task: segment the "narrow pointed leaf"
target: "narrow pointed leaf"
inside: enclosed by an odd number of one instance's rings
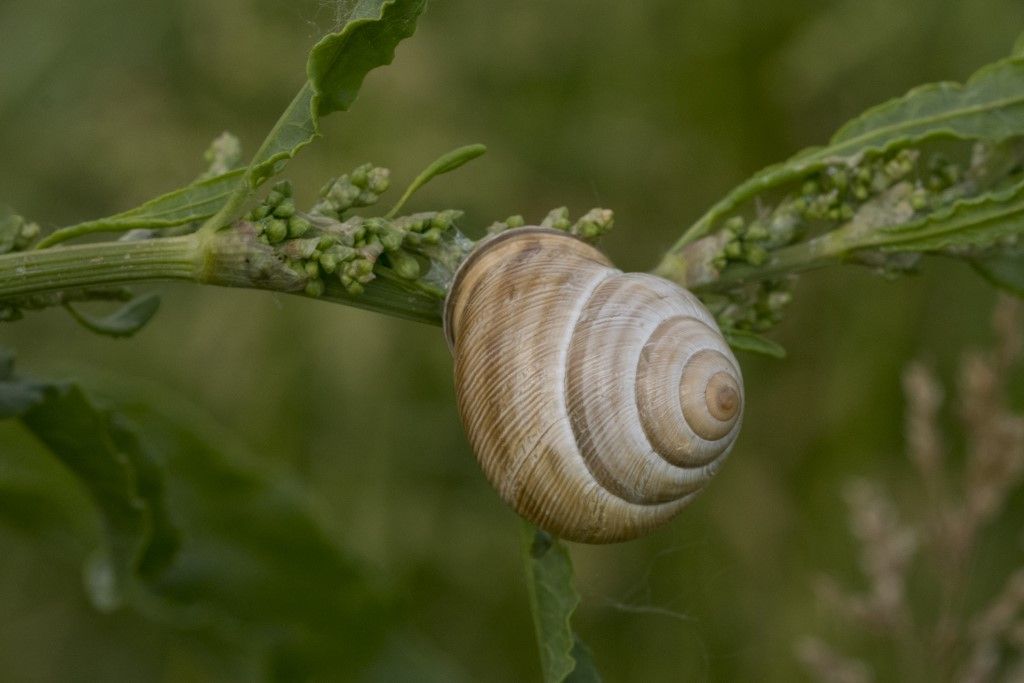
[[[113,232],[125,232],[136,229],[159,229],[178,226],[201,221],[215,214],[229,198],[244,174],[244,170],[238,169],[215,177],[193,183],[153,199],[133,209],[108,217],[85,222],[57,230],[40,241],[37,248],[44,248],[66,240],[94,233]]]
[[[76,321],[91,331],[103,335],[118,338],[130,337],[142,329],[155,316],[160,304],[160,297],[155,293],[134,298],[114,313],[101,318],[84,313],[70,303],[66,307]]]
[[[738,330],[727,330],[722,332],[732,349],[765,355],[777,359],[785,358],[787,351],[778,343],[754,333]]]
[[[486,153],[486,147],[480,143],[461,147],[444,154],[429,165],[415,178],[392,209],[387,213],[388,217],[395,216],[413,194],[435,177],[455,170],[472,160]]]

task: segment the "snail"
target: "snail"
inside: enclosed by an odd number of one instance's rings
[[[740,368],[711,315],[691,292],[654,275],[618,271],[598,249],[569,234],[545,228],[527,227],[510,230],[481,241],[459,266],[445,302],[444,329],[453,356],[457,402],[467,437],[485,474],[502,498],[527,520],[558,537],[579,542],[604,543],[633,539],[668,521],[706,485],[730,451],[740,428],[744,397]]]

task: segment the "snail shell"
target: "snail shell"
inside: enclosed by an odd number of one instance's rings
[[[559,537],[591,544],[632,539],[669,520],[706,485],[730,450],[739,431],[744,397],[740,368],[710,314],[690,292],[658,276],[618,271],[599,250],[564,232],[532,227],[510,230],[481,242],[459,267],[445,305],[445,332],[454,357],[455,388],[462,421],[473,449],[488,479],[506,502],[533,523]]]

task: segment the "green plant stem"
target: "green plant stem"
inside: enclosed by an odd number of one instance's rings
[[[775,279],[787,275],[839,264],[855,258],[858,252],[874,245],[868,240],[852,231],[839,229],[816,238],[771,252],[765,262],[757,266],[732,264],[720,272],[701,263],[690,263],[687,258],[687,250],[669,252],[653,272],[657,275],[673,281],[697,293],[726,291],[746,283]]]
[[[197,280],[202,269],[202,259],[198,240],[189,236],[148,240],[107,242],[13,253],[0,256],[0,300],[10,299],[61,290],[159,280],[174,279]]]
[[[180,280],[211,285],[259,289],[302,295],[309,280],[306,274],[292,270],[271,247],[238,230],[226,230],[217,233],[97,243],[13,253],[0,255],[0,301],[16,302],[23,298],[62,290],[130,284],[158,280]],[[382,277],[369,285],[361,295],[350,295],[339,282],[326,282],[326,290],[318,299],[375,311],[432,324],[440,324],[441,296]]]

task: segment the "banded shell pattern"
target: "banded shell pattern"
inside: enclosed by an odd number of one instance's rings
[[[461,417],[472,447],[486,475],[501,497],[525,518],[558,537],[589,543],[615,542],[640,536],[670,519],[708,483],[732,447],[740,427],[744,398],[740,368],[709,312],[690,292],[660,277],[618,271],[599,250],[564,232],[532,227],[507,231],[480,243],[459,268],[445,304],[445,330],[454,358],[456,391]]]

